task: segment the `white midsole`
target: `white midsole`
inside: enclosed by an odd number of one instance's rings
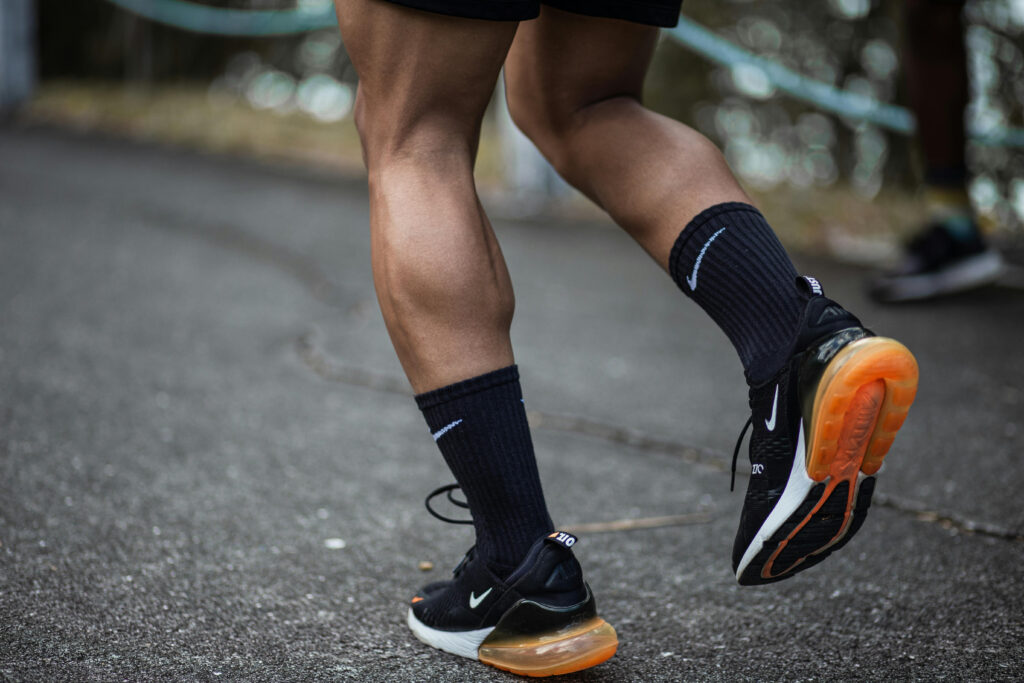
[[[788,481],[781,497],[750,543],[735,572],[738,581],[746,568],[762,549],[764,544],[797,509],[806,498],[808,493],[815,483],[807,474],[805,464],[805,450],[803,420],[801,418],[795,454]]]
[[[410,607],[407,618],[407,624],[417,638],[424,643],[447,652],[474,660],[478,659],[478,651],[481,644],[494,629],[494,627],[458,632],[437,630],[423,624],[415,615]]]
[[[751,542],[737,567],[736,576],[738,581],[747,567],[762,549],[765,543],[805,500],[810,489],[817,483],[807,475],[805,466],[803,421],[801,419],[795,456],[788,481],[782,496]],[[819,549],[814,554],[820,553],[841,540],[848,530],[851,519],[831,542]],[[869,477],[862,472],[858,472],[852,500],[857,501],[862,482]]]

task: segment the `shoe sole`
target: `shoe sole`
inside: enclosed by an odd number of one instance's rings
[[[529,635],[502,633],[501,626],[463,632],[441,631],[422,624],[410,608],[407,618],[408,625],[416,637],[426,644],[450,653],[469,658],[512,673],[532,677],[544,677],[571,673],[595,666],[611,658],[617,650],[618,642],[614,628],[598,616],[562,628]]]
[[[813,399],[807,434],[801,419],[796,454],[785,490],[744,555],[737,569],[737,580],[745,585],[775,582],[815,565],[847,542],[860,527],[867,512],[874,487],[874,479],[916,395],[918,371],[914,357],[902,344],[892,339],[869,337],[851,343],[837,353],[825,369]]]

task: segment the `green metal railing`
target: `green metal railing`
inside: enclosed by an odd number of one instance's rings
[[[276,36],[300,33],[336,26],[336,17],[331,3],[310,4],[306,7],[283,10],[245,10],[213,7],[183,0],[108,0],[113,4],[156,22],[195,32],[228,36]]]
[[[774,88],[820,109],[850,119],[864,121],[901,134],[911,135],[917,126],[912,113],[905,108],[887,103],[804,76],[776,62],[750,53],[685,17],[680,17],[679,25],[666,31],[678,43],[714,63],[733,68],[742,66],[759,70]],[[329,2],[311,3],[290,10],[243,10],[211,7],[181,0],[108,0],[113,4],[157,22],[196,32],[233,36],[275,36],[299,33],[337,26],[333,7]],[[968,133],[975,142],[986,145],[1024,148],[1024,129],[995,127],[987,130],[971,129]]]

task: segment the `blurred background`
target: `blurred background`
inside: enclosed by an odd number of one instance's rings
[[[202,0],[202,9],[279,10],[269,21],[283,31],[303,17],[309,30],[281,35],[223,35],[223,21],[196,19],[209,34],[183,29],[190,8],[172,0],[81,0],[3,0],[6,108],[21,125],[56,125],[339,169],[347,173],[361,173],[358,140],[350,117],[357,78],[330,18],[330,0]],[[674,35],[664,31],[648,83],[648,100],[655,109],[698,128],[724,148],[731,165],[765,208],[790,246],[870,263],[892,256],[896,244],[920,222],[920,166],[911,136],[858,116],[843,116],[779,90],[763,69],[743,63],[712,63]],[[828,0],[812,3],[795,0],[686,0],[685,17],[735,46],[817,82],[885,103],[901,105],[906,99],[900,73],[902,0]],[[966,10],[971,90],[968,128],[988,138],[969,144],[970,197],[993,239],[1012,253],[1024,239],[1024,55],[1024,0],[971,0]],[[515,134],[501,107],[491,107],[478,166],[482,189],[498,213],[586,213],[592,210],[559,181]],[[11,37],[18,23],[30,28],[34,64],[17,64]],[[171,9],[157,22],[118,5],[133,6],[142,13]],[[10,93],[18,68],[34,76]],[[1017,128],[1017,139],[999,135]],[[261,25],[259,31],[274,32],[274,26]]]

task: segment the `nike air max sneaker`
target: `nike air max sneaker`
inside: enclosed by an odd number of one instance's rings
[[[614,656],[618,643],[615,629],[597,615],[595,601],[589,587],[583,580],[581,569],[571,550],[577,539],[569,533],[557,531],[537,540],[519,567],[504,581],[490,571],[482,558],[472,548],[454,571],[452,579],[427,585],[414,596],[407,617],[409,627],[418,639],[433,647],[521,675],[540,677],[569,673],[594,666]]]
[[[919,372],[913,355],[898,341],[872,335],[852,314],[821,294],[820,286],[812,278],[801,278],[810,296],[795,348],[797,352],[770,382],[750,389],[752,435],[749,448],[751,473],[733,552],[733,568],[740,585],[764,584],[784,579],[815,565],[850,540],[864,521],[874,489],[875,476],[914,399]]]

